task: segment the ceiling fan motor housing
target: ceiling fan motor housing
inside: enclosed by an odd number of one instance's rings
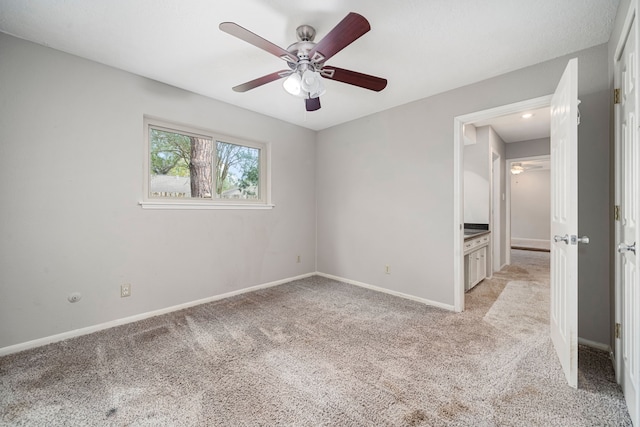
[[[315,39],[316,31],[312,26],[306,25],[300,25],[302,26],[297,27],[296,32],[297,37],[299,41],[307,41],[311,42]]]
[[[310,41],[300,41],[290,45],[287,49],[287,51],[298,57],[298,63],[288,62],[289,67],[294,70],[300,67],[304,72],[304,69],[313,68],[321,68],[321,64],[312,63],[309,53],[315,45],[315,43]]]

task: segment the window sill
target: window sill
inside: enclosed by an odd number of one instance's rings
[[[276,206],[273,204],[261,204],[257,203],[253,204],[215,203],[191,201],[187,202],[177,201],[173,201],[169,202],[165,201],[140,201],[139,205],[144,209],[177,210],[177,209],[188,210],[263,210],[272,209]]]

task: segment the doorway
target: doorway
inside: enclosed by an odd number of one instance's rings
[[[464,266],[463,243],[464,194],[463,169],[463,154],[465,131],[465,125],[476,123],[502,116],[548,107],[551,105],[552,96],[550,95],[519,102],[461,116],[454,118],[454,164],[454,192],[461,196],[454,199],[454,235],[458,236],[454,241],[455,266],[454,271],[454,281],[455,285],[454,296],[454,310],[459,311],[464,311]],[[509,247],[506,238],[507,233],[500,233],[499,242],[503,249]],[[494,159],[492,158],[486,161],[493,163]],[[498,198],[503,197],[498,192]],[[506,218],[501,218],[503,224]],[[510,251],[505,250],[505,255]],[[496,265],[494,260],[492,265]]]
[[[550,230],[554,243],[551,251],[550,274],[550,335],[569,386],[577,389],[577,339],[578,266],[577,253],[577,243],[589,243],[589,237],[577,237],[578,219],[578,127],[579,123],[578,100],[578,58],[572,58],[567,64],[554,93],[539,107],[550,106],[551,200],[551,213]],[[477,117],[498,117],[521,112],[540,102],[540,98],[526,101],[476,113],[454,119],[455,148],[454,153],[454,189],[463,191],[461,179],[462,149],[464,141],[460,136],[466,124],[473,124]],[[457,308],[464,310],[464,277],[461,271],[462,279],[454,290],[454,303],[458,304]],[[454,199],[454,218],[460,219],[460,213],[464,213],[464,200],[458,197]],[[459,231],[454,242],[454,249],[458,250],[454,255],[461,265],[462,258],[459,249],[463,240],[463,234]],[[462,230],[462,225],[458,221],[457,226]]]
[[[508,245],[520,249],[541,250],[550,251],[550,245],[550,196],[549,171],[550,155],[542,155],[508,159],[506,165],[507,176],[506,183],[506,234],[505,239]],[[514,177],[516,182],[524,178],[525,189],[517,189],[513,187]],[[506,265],[511,264],[510,251],[507,251]],[[546,176],[535,176],[542,171],[546,171]],[[523,228],[523,218],[528,224]],[[523,198],[531,198],[523,204]]]

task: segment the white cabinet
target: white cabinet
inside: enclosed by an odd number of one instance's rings
[[[487,247],[485,246],[476,250],[465,256],[465,289],[468,290],[472,288],[480,282],[486,277],[486,255]]]
[[[489,244],[490,236],[488,233],[478,237],[473,237],[465,240],[464,245],[464,250],[465,256],[464,260],[465,272],[465,290],[469,290],[487,277],[487,251]]]

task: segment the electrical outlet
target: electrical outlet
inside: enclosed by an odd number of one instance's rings
[[[391,274],[390,266],[388,265],[386,265],[385,268],[385,274]]]
[[[131,294],[131,284],[126,283],[121,285],[121,297],[129,297]]]
[[[301,261],[301,256],[299,255],[297,255],[297,261],[295,262],[300,263]]]

